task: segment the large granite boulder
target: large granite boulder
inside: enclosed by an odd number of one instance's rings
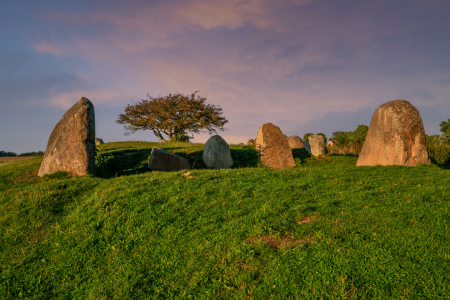
[[[320,156],[324,156],[326,153],[326,147],[324,138],[320,135],[310,135],[306,140],[304,144],[303,148],[308,151],[308,153],[317,157]]]
[[[289,136],[288,138],[287,136],[287,140],[289,144],[289,145],[292,149],[299,148],[303,148],[304,143],[302,139],[298,136]]]
[[[266,123],[260,127],[255,141],[255,145],[257,150],[261,150],[261,161],[263,165],[273,168],[278,169],[282,169],[295,166],[295,161],[293,157],[292,151],[286,138],[283,134],[279,127],[276,126],[271,123]]]
[[[229,146],[226,142],[222,137],[218,135],[214,135],[209,138],[205,145],[203,153],[203,160],[208,168],[222,169],[231,167],[233,164],[233,160],[230,151]]]
[[[422,120],[418,110],[406,100],[393,100],[382,105],[375,111],[371,121],[367,135],[357,162],[357,166],[388,165],[394,165],[415,166],[421,164],[429,164],[429,160],[425,133]]]
[[[42,176],[59,171],[65,171],[75,175],[84,175],[88,174],[95,175],[96,171],[95,162],[95,117],[93,104],[86,98],[82,97],[79,101],[66,112],[54,128],[49,138],[44,157],[37,176]]]
[[[160,148],[153,148],[149,160],[148,166],[151,170],[166,171],[178,171],[188,169],[190,169],[190,166],[188,160],[165,150]]]
[[[97,138],[96,136],[95,141],[95,145],[97,146],[103,144],[104,142],[101,138]]]

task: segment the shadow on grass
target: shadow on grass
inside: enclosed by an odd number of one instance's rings
[[[144,149],[112,151],[109,148],[107,153],[98,152],[100,153],[96,154],[104,157],[102,159],[96,158],[97,162],[101,161],[101,163],[97,165],[97,177],[106,179],[118,176],[135,175],[145,173],[152,171],[148,168],[148,161],[152,151],[152,147],[147,149]],[[242,149],[231,149],[230,152],[234,162],[232,168],[237,168],[256,167],[260,165],[258,157],[259,153],[252,147],[247,146]],[[203,160],[203,150],[195,151],[187,153],[185,152],[186,148],[180,147],[163,148],[163,149],[181,157],[188,159],[191,169],[208,169]]]
[[[438,163],[435,158],[431,157],[430,158],[431,164],[435,164],[436,165],[440,168],[443,169],[448,169],[446,170],[450,169],[450,161],[447,162],[443,164]]]
[[[340,156],[355,157],[359,157],[359,155],[350,153],[346,154],[343,154],[333,153],[329,155],[332,156]]]
[[[130,149],[112,152],[108,148],[107,159],[103,164],[97,166],[97,177],[106,179],[118,176],[141,174],[149,171],[147,165],[149,156],[150,157],[152,149],[150,148],[146,149],[130,150]]]

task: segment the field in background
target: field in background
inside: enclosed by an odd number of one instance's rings
[[[263,167],[258,163],[256,151],[250,147],[230,146],[235,163],[231,170],[207,170],[202,160],[203,144],[172,143],[119,142],[100,145],[98,154],[104,167],[97,177],[71,177],[61,171],[43,178],[36,177],[42,157],[11,163],[0,168],[0,299],[82,298],[87,299],[187,299],[287,299],[450,299],[450,208],[450,171],[436,165],[412,167],[355,167],[357,157],[328,155],[320,159],[310,158],[301,151],[294,151],[297,166],[286,170],[274,170]],[[157,146],[186,157],[194,167],[190,172],[151,172],[145,167],[152,148]]]

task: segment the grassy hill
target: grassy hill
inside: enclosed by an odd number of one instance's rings
[[[71,177],[61,172],[42,178],[36,177],[42,158],[33,158],[0,166],[0,299],[46,299],[50,298],[113,299],[421,299],[450,299],[450,172],[435,165],[412,167],[355,167],[357,157],[329,156],[319,160],[305,157],[301,151],[295,153],[297,166],[286,170],[272,170],[259,165],[255,151],[248,147],[230,146],[236,164],[228,170],[208,170],[201,160],[203,145],[182,143],[116,142],[101,145],[99,153],[104,159],[98,177]],[[188,158],[194,167],[190,172],[151,172],[145,167],[151,150],[155,145]]]

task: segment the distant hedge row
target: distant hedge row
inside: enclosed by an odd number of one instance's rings
[[[428,152],[431,159],[432,157],[432,161],[442,166],[450,166],[450,145],[442,145],[428,144]]]
[[[44,152],[40,151],[36,152],[32,152],[22,153],[17,156],[35,156],[44,155]]]
[[[36,152],[32,152],[22,153],[18,155],[16,153],[12,152],[10,152],[0,151],[0,157],[8,157],[25,156],[35,156],[44,155],[44,152],[40,151]]]
[[[10,152],[0,151],[0,157],[8,157],[17,156],[17,154],[13,152]]]

